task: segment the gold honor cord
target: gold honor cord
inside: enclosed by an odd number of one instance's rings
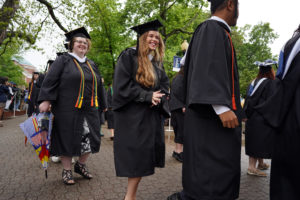
[[[32,81],[31,83],[30,92],[28,96],[28,100],[32,99],[31,98],[32,91],[34,82]]]
[[[82,106],[84,91],[85,78],[84,73],[82,70],[82,69],[76,60],[77,59],[73,59],[76,66],[80,72],[81,76],[80,87],[78,96],[77,101],[75,107],[80,109]],[[98,108],[98,104],[97,89],[97,80],[96,75],[91,66],[89,62],[87,60],[87,64],[90,69],[92,73],[93,79],[93,86],[92,91],[91,104],[92,108],[94,105],[93,101],[94,97],[94,92],[95,94],[95,107]]]

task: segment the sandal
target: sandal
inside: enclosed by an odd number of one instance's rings
[[[258,164],[257,169],[261,170],[265,170],[269,169],[270,165],[269,165],[265,163],[261,164],[263,165],[259,165]]]
[[[77,161],[74,166],[74,171],[82,176],[87,179],[91,179],[93,178],[91,174],[89,172],[85,164],[82,164]]]
[[[267,174],[263,172],[259,171],[261,170],[256,169],[254,170],[248,169],[247,172],[248,175],[256,176],[261,177],[267,177]]]
[[[75,183],[73,177],[72,172],[71,170],[67,170],[63,169],[62,174],[62,179],[64,184],[69,185],[74,185]]]

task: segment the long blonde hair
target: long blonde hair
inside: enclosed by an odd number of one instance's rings
[[[138,69],[136,74],[136,78],[137,82],[146,87],[152,87],[154,86],[156,81],[155,70],[151,62],[148,57],[151,51],[149,48],[148,43],[147,45],[146,40],[148,36],[149,31],[140,36],[139,38],[138,57]],[[161,65],[163,60],[164,54],[164,43],[160,34],[159,35],[159,45],[154,52],[153,59],[158,62],[160,62],[160,67]]]

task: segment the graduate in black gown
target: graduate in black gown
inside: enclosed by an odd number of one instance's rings
[[[131,28],[138,33],[138,44],[137,48],[129,48],[123,51],[119,57],[115,71],[113,86],[113,103],[115,136],[114,137],[114,150],[116,174],[120,177],[128,177],[128,185],[125,200],[131,200],[136,199],[136,194],[139,183],[142,177],[154,174],[155,167],[163,167],[164,163],[164,144],[162,140],[164,139],[164,132],[162,124],[162,116],[165,112],[166,105],[166,101],[164,93],[168,93],[169,81],[162,64],[164,53],[164,43],[157,29],[163,25],[157,20]]]
[[[39,97],[40,106],[39,107],[41,112],[46,112],[50,110],[54,115],[53,128],[52,130],[50,151],[52,155],[61,156],[63,167],[62,178],[64,183],[69,185],[75,183],[73,177],[71,167],[71,162],[72,156],[79,156],[79,160],[74,164],[74,171],[79,174],[88,179],[93,178],[86,166],[86,162],[90,154],[99,152],[100,144],[100,129],[99,110],[106,110],[106,103],[104,93],[104,88],[102,87],[101,76],[94,62],[86,58],[86,55],[91,46],[90,37],[86,30],[82,27],[65,34],[69,42],[69,52],[57,57],[57,58],[51,66],[43,82]]]
[[[28,100],[28,108],[27,113],[28,117],[32,116],[33,113],[37,113],[38,107],[37,108],[38,104],[37,105],[38,92],[37,81],[39,76],[39,72],[35,72],[32,74],[32,78],[30,83],[29,83]]]
[[[195,31],[190,43],[186,56],[184,78],[185,76],[186,102],[186,108],[184,130],[184,153],[182,177],[183,189],[182,193],[175,193],[167,198],[171,200],[181,199],[188,200],[230,200],[237,199],[239,195],[240,175],[241,141],[241,121],[245,116],[240,104],[239,81],[235,50],[230,35],[230,26],[236,26],[238,15],[238,0],[210,0],[211,4],[212,17],[199,25]]]
[[[263,159],[271,159],[272,152],[273,148],[273,138],[274,132],[273,128],[268,125],[265,121],[262,115],[256,111],[256,107],[262,104],[272,95],[273,91],[273,85],[272,83],[275,78],[275,73],[271,66],[277,63],[271,60],[267,60],[264,62],[256,62],[255,64],[259,66],[259,72],[256,79],[252,81],[248,88],[244,108],[247,118],[245,129],[245,149],[246,153],[249,157],[249,164],[247,174],[251,175],[264,177],[268,175],[260,170],[267,170],[269,167],[269,165],[265,163]],[[258,161],[258,165],[256,165]]]
[[[107,91],[106,96],[107,94],[107,99],[108,109],[106,113],[107,123],[107,128],[111,131],[111,135],[110,139],[113,140],[114,138],[114,118],[112,108],[112,103],[113,89],[112,84],[110,84]]]
[[[279,56],[279,67],[276,75],[277,79],[275,80],[276,90],[271,98],[259,107],[257,110],[276,131],[274,135],[274,147],[272,155],[270,188],[270,200],[300,200],[300,186],[299,182],[300,178],[300,161],[299,157],[300,153],[300,96],[300,86],[299,82],[300,78],[300,26],[293,36],[285,45]]]
[[[181,97],[183,96],[183,75],[184,69],[182,65],[180,69],[180,70],[174,78],[173,78],[171,86],[169,104],[170,109],[171,113],[171,124],[173,127],[175,136],[174,139],[175,145],[175,149],[173,152],[172,157],[173,157],[180,162],[184,161],[183,160],[183,148],[184,126],[184,118],[185,106],[184,102]]]

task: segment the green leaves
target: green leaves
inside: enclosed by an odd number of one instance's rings
[[[237,56],[237,60],[239,68],[240,80],[240,84],[241,94],[245,95],[248,86],[253,79],[255,79],[258,73],[258,67],[252,63],[256,61],[263,61],[267,59],[272,59],[276,60],[276,56],[272,55],[271,49],[269,46],[278,36],[271,27],[269,23],[262,23],[262,22],[254,26],[246,25],[243,27],[234,29],[232,35],[233,33],[233,42],[235,46]]]

